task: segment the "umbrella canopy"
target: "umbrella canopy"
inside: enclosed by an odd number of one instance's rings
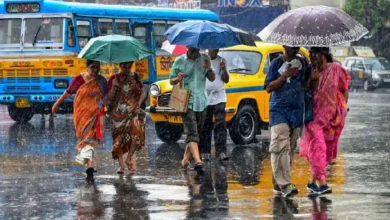
[[[230,26],[216,23],[208,21],[187,21],[180,23],[176,24],[167,30],[165,33],[170,43],[173,44],[189,46],[194,48],[207,49],[217,49],[229,47],[237,45],[244,44],[251,46],[255,46],[255,43],[250,37],[250,34],[237,28],[234,28]],[[247,34],[249,37],[245,38]],[[246,39],[243,41],[241,40]]]
[[[174,55],[181,55],[186,53],[187,51],[187,47],[184,45],[176,45],[170,44],[168,40],[167,40],[163,42],[161,49],[162,49]]]
[[[80,58],[94,60],[106,63],[118,63],[134,61],[143,59],[149,55],[153,54],[149,48],[144,44],[140,41],[133,37],[120,35],[109,35],[95,38],[92,38],[82,50],[78,56]]]
[[[279,16],[259,33],[258,36],[265,42],[281,44],[289,46],[325,47],[347,43],[358,40],[369,32],[367,29],[347,14],[341,10],[336,8],[324,6],[308,6],[289,11]]]

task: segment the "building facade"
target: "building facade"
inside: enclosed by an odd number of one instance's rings
[[[323,5],[343,9],[347,1],[348,0],[290,0],[290,5],[291,9],[294,9],[306,6],[317,5]]]

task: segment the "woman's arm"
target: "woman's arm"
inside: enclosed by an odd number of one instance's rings
[[[66,91],[61,95],[61,96],[54,104],[52,108],[52,114],[54,114],[55,115],[58,111],[60,105],[62,105],[65,100],[71,96],[71,94]]]
[[[346,101],[347,104],[348,102],[349,96],[349,92],[350,91],[346,90],[342,93]]]

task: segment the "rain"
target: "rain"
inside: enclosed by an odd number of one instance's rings
[[[346,10],[326,6],[287,7],[260,30],[233,26],[215,11],[195,9],[195,2],[189,2],[186,10],[184,1],[166,2],[166,7],[159,7],[162,2],[142,7],[44,0],[21,3],[16,0],[0,1],[0,220],[39,219],[102,219],[106,220],[133,219],[210,219],[215,220],[288,219],[379,219],[390,219],[390,67],[388,51],[382,50],[378,33],[389,31],[388,27],[379,31]],[[257,1],[259,7],[280,7],[271,1]],[[27,23],[42,16],[32,33]],[[322,99],[332,102],[332,113],[318,111],[329,108]],[[325,94],[320,86],[331,88]],[[218,93],[217,104],[211,103]],[[197,132],[208,127],[210,132]],[[208,86],[220,83],[217,89]],[[279,182],[288,178],[286,185]],[[345,122],[345,128],[336,131]],[[244,5],[232,0],[231,4]],[[273,124],[276,119],[285,121]]]

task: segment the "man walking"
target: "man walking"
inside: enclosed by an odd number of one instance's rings
[[[270,114],[271,140],[270,146],[271,160],[273,175],[274,190],[277,194],[281,194],[286,197],[296,195],[298,191],[295,185],[291,181],[291,170],[293,153],[297,145],[297,140],[299,136],[299,131],[303,124],[304,98],[304,81],[306,70],[297,55],[299,51],[299,47],[290,47],[284,46],[285,53],[281,56],[272,61],[269,71],[266,78],[265,86],[268,93],[272,93],[270,100]]]
[[[177,58],[172,67],[170,73],[170,81],[171,85],[175,85],[179,83],[184,79],[184,89],[191,91],[187,111],[183,116],[183,122],[184,126],[187,131],[187,136],[185,141],[186,147],[183,159],[181,163],[183,169],[187,169],[189,165],[189,160],[192,152],[195,163],[194,169],[197,171],[197,176],[200,177],[203,173],[203,164],[200,158],[198,144],[200,140],[201,129],[203,128],[206,111],[205,110],[207,106],[206,78],[213,82],[215,78],[215,75],[213,71],[210,67],[210,58],[206,55],[199,54],[199,49],[190,47],[188,47],[187,53]]]
[[[201,137],[200,148],[202,159],[209,159],[211,151],[211,145],[213,130],[214,128],[214,139],[216,151],[216,157],[221,161],[228,160],[226,153],[227,130],[226,126],[225,115],[225,108],[227,99],[224,84],[229,82],[229,73],[228,69],[226,65],[226,60],[218,55],[219,49],[209,50],[208,53],[211,59],[211,66],[215,74],[215,80],[213,81],[207,80],[206,85],[208,96],[208,104],[205,122]],[[215,117],[215,125],[213,122],[213,117]]]

